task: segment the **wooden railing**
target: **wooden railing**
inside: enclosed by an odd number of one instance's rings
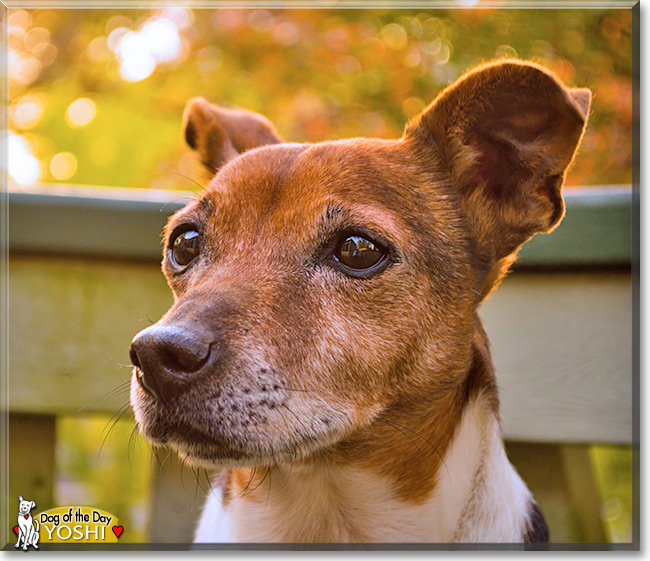
[[[529,483],[550,522],[554,541],[605,541],[588,453],[589,443],[636,445],[633,357],[633,198],[629,187],[594,187],[566,191],[567,217],[552,235],[536,237],[523,248],[516,270],[484,305],[482,313],[492,345],[499,383],[504,432],[512,460]],[[171,303],[171,295],[160,272],[160,233],[168,216],[190,200],[192,193],[47,186],[25,192],[13,187],[9,194],[8,346],[9,498],[30,490],[39,505],[53,505],[55,430],[57,416],[78,411],[112,413],[123,403],[115,398],[98,399],[129,377],[129,371],[115,366],[128,363],[128,346],[133,335],[164,312]],[[167,472],[157,470],[152,480],[151,542],[188,542],[198,511],[194,488],[184,491],[178,476],[179,465],[170,460]],[[5,513],[13,512],[13,502],[3,505]]]

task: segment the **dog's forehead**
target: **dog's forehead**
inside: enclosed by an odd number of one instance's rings
[[[213,179],[205,195],[217,210],[223,211],[217,214],[232,216],[239,214],[242,219],[248,217],[258,220],[262,218],[300,213],[305,216],[327,203],[327,191],[320,182],[300,181],[295,180],[297,165],[308,146],[299,144],[282,144],[252,150],[238,157],[223,168]]]
[[[255,149],[240,156],[228,164],[216,175],[203,196],[203,204],[208,204],[217,211],[214,218],[258,223],[267,222],[281,226],[299,221],[306,228],[319,222],[331,209],[340,209],[348,211],[370,226],[377,225],[396,233],[414,229],[411,219],[422,207],[414,203],[413,185],[407,179],[411,171],[404,162],[398,142],[361,139],[313,144],[283,144]]]

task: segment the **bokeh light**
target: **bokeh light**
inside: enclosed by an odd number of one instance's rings
[[[129,32],[120,39],[117,51],[118,58],[121,60],[120,73],[125,80],[132,82],[143,80],[152,74],[156,66],[156,60],[149,49],[149,45],[141,33]]]
[[[62,152],[55,155],[52,159],[50,165],[50,170],[54,178],[62,181],[70,179],[77,171],[77,161],[74,155],[68,152]]]
[[[42,67],[41,63],[38,59],[31,56],[27,56],[10,49],[9,52],[9,66],[11,70],[11,80],[21,85],[26,86],[34,82],[39,77]]]
[[[179,30],[175,21],[182,25],[186,24],[188,18],[179,17],[185,11],[166,11],[175,20],[164,18],[149,18],[139,31],[133,31],[125,27],[119,27],[113,30],[108,36],[107,45],[116,55],[120,63],[120,73],[123,79],[130,82],[137,82],[149,77],[154,71],[157,65],[175,61],[183,54],[183,42],[179,34]],[[96,46],[93,50],[100,51],[100,47]]]
[[[71,126],[78,127],[83,127],[89,124],[94,119],[96,112],[96,105],[91,99],[85,98],[79,98],[69,105],[66,112],[66,119]]]
[[[91,41],[86,49],[87,55],[91,62],[98,64],[105,62],[110,59],[112,53],[108,46],[106,36],[100,36]]]
[[[148,22],[142,29],[140,33],[144,43],[153,57],[159,62],[166,62],[174,60],[181,53],[181,40],[176,27],[171,21],[164,19],[159,19]]]
[[[8,174],[12,180],[21,185],[30,185],[38,182],[41,176],[41,167],[37,158],[33,155],[29,143],[21,136],[10,133],[4,138],[6,138],[8,154]]]
[[[407,34],[403,27],[399,24],[391,23],[384,27],[381,32],[381,37],[386,45],[393,49],[403,49],[407,44]]]
[[[26,49],[34,53],[37,53],[44,50],[47,46],[49,44],[50,34],[48,30],[42,27],[36,27],[29,30],[24,37],[24,42]]]
[[[38,125],[43,115],[47,101],[46,94],[34,92],[23,96],[13,101],[9,108],[9,120],[12,126],[18,129],[31,129]]]

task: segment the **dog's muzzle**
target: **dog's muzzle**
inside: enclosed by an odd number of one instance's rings
[[[212,343],[204,337],[183,327],[160,325],[154,325],[137,334],[130,345],[130,360],[136,368],[136,379],[145,392],[163,402],[167,402],[179,394],[204,373],[211,362],[214,349]]]

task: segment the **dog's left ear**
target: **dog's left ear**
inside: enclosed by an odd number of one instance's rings
[[[561,191],[565,173],[577,149],[588,117],[591,95],[588,89],[568,89],[552,73],[538,65],[516,61],[506,61],[485,65],[470,72],[442,92],[425,111],[407,125],[404,139],[414,141],[418,154],[426,162],[441,162],[444,173],[459,192],[477,248],[488,271],[500,260],[506,258],[535,233],[551,231],[563,217],[564,207]],[[437,172],[441,168],[434,163]]]
[[[33,501],[31,501],[31,507],[32,509],[36,507],[36,503]]]
[[[279,143],[283,141],[267,118],[259,114],[242,109],[229,109],[212,104],[203,98],[193,98],[187,104],[184,115],[184,125],[185,139],[189,146],[197,151],[201,157],[203,163],[210,172],[214,173],[223,165],[241,153],[259,146]]]

